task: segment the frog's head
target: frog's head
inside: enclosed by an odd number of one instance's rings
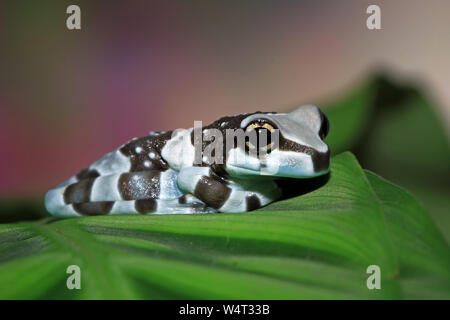
[[[328,173],[329,169],[330,156],[329,147],[322,141],[328,133],[329,127],[328,120],[318,107],[311,105],[304,105],[289,113],[257,113],[244,117],[240,123],[240,127],[245,133],[257,132],[257,144],[246,142],[245,148],[237,147],[230,149],[227,158],[225,170],[232,176],[262,175],[266,176],[300,178],[307,178],[319,176]],[[259,151],[264,151],[260,157],[249,151],[255,148]],[[266,136],[270,136],[261,143],[260,139],[262,131]]]

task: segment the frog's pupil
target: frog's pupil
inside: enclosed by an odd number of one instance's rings
[[[257,146],[256,146],[258,150],[261,148],[265,147],[269,142],[271,138],[270,131],[265,128],[259,127],[255,129],[257,137]],[[267,136],[264,142],[263,135]]]

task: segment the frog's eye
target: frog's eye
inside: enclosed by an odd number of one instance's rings
[[[319,135],[321,139],[323,139],[328,135],[329,129],[329,122],[326,116],[321,112],[320,111],[321,115],[321,126],[319,130]]]
[[[270,151],[274,149],[275,143],[272,139],[272,133],[274,133],[276,129],[274,125],[265,120],[258,120],[249,124],[245,129],[246,133],[250,133],[255,130],[256,136],[256,141],[246,141],[246,147],[251,150],[255,150],[259,153],[261,151],[265,151],[266,153],[270,153]],[[247,134],[250,138],[252,136]],[[254,143],[251,142],[256,142],[256,146]]]

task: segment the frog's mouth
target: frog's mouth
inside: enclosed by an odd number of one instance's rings
[[[305,178],[310,178],[320,176],[329,172],[329,154],[318,155],[324,158],[318,162],[317,155],[311,155],[304,153],[289,151],[285,151],[275,150],[263,158],[252,157],[247,154],[240,149],[236,148],[231,150],[228,156],[226,164],[226,171],[232,176],[238,177],[241,176],[270,176],[274,177]]]

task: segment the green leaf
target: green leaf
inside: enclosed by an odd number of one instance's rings
[[[398,261],[400,278],[405,295],[410,299],[433,298],[437,299],[447,297],[450,290],[450,252],[449,247],[424,209],[416,199],[409,193],[387,181],[372,172],[366,171],[367,176],[378,198],[386,219],[387,229]]]
[[[326,141],[330,146],[333,155],[349,150],[355,154],[363,167],[371,170],[406,188],[415,194],[423,202],[446,237],[450,242],[450,217],[448,210],[450,203],[450,144],[444,126],[435,111],[435,104],[423,91],[416,86],[408,83],[401,83],[384,74],[381,74],[370,79],[336,101],[325,105],[325,111],[330,121],[330,133]]]
[[[0,298],[131,299],[135,298],[158,299],[172,298],[197,299],[339,299],[450,298],[450,263],[449,248],[421,205],[407,192],[375,175],[362,169],[352,154],[344,153],[332,158],[331,174],[328,181],[321,187],[304,195],[277,202],[258,211],[237,214],[96,216],[62,220],[48,219],[35,222],[0,225]],[[77,264],[81,269],[81,290],[67,290],[66,285],[66,267]],[[381,290],[369,290],[366,286],[367,275],[366,270],[369,265],[378,265],[381,269]]]

